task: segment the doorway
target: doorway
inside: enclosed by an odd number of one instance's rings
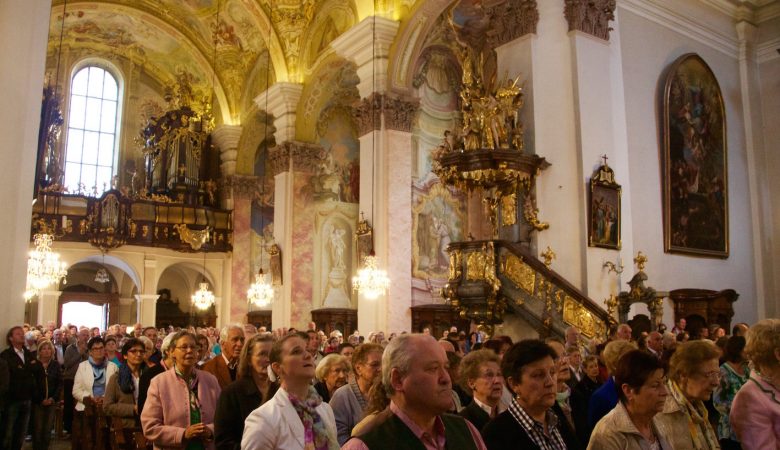
[[[97,327],[101,330],[106,330],[107,314],[108,304],[99,305],[84,301],[75,300],[62,305],[62,314],[61,323],[66,324],[72,324],[80,327],[85,326],[89,328]]]

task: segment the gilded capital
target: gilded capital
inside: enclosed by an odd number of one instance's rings
[[[488,15],[492,18],[492,24],[496,47],[512,41],[527,34],[536,33],[537,25],[539,21],[539,14],[536,0],[507,0],[492,7],[487,10]]]
[[[324,151],[321,146],[314,144],[295,141],[287,141],[269,149],[267,162],[272,176],[289,171],[312,173],[316,171],[324,155]]]
[[[353,117],[358,128],[358,135],[362,136],[372,131],[381,129],[382,116],[384,116],[386,129],[411,132],[413,122],[419,106],[419,100],[411,98],[399,98],[374,92],[369,97],[361,99],[353,106]]]
[[[609,22],[615,19],[614,13],[616,6],[616,0],[565,0],[564,15],[569,25],[569,31],[577,30],[608,41],[611,28]]]

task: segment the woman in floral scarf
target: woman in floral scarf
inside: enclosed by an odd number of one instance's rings
[[[306,348],[308,338],[305,334],[295,333],[286,336],[275,343],[270,352],[271,369],[280,381],[280,387],[273,398],[251,413],[246,419],[241,448],[260,450],[284,449],[289,450],[335,450],[339,448],[336,436],[336,427],[333,412],[328,404],[324,403],[311,384],[315,374],[315,361]]]
[[[715,389],[718,388],[721,377],[719,362],[720,351],[710,340],[697,340],[684,343],[678,346],[670,361],[668,387],[670,395],[668,396],[662,412],[658,414],[659,433],[666,439],[675,450],[707,450],[720,449],[718,438],[709,421],[707,410],[703,402],[709,399]]]

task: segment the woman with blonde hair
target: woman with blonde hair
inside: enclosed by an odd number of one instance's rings
[[[720,350],[710,340],[697,340],[680,344],[670,360],[669,377],[667,385],[670,394],[667,398],[663,410],[657,417],[658,428],[662,436],[667,439],[673,449],[688,449],[705,450],[720,449],[718,438],[710,423],[707,410],[704,404],[719,385],[721,374],[719,364]]]
[[[752,363],[753,369],[748,380],[737,393],[731,405],[730,419],[732,427],[745,450],[774,449],[780,448],[780,319],[767,319],[759,322],[748,330],[746,338],[746,352]]]
[[[33,450],[48,449],[51,438],[51,433],[54,423],[54,415],[60,396],[63,384],[61,367],[57,360],[53,343],[47,339],[40,339],[37,345],[37,358],[41,365],[43,371],[42,378],[43,385],[39,391],[43,394],[40,402],[35,401],[32,412],[33,426]]]

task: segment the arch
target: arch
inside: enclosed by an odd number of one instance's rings
[[[69,268],[79,264],[89,262],[113,267],[120,270],[130,278],[134,284],[137,292],[142,292],[142,287],[141,280],[136,270],[128,263],[122,259],[113,255],[107,254],[104,256],[99,254],[95,254],[81,259],[70,265]]]
[[[194,291],[201,279],[201,277],[205,277],[211,288],[216,291],[218,287],[215,282],[215,278],[208,268],[204,269],[203,265],[194,262],[183,261],[173,263],[163,268],[157,275],[154,285],[154,293],[165,287],[160,285],[160,280],[167,271],[172,271],[189,282],[188,290]]]
[[[354,63],[346,60],[335,54],[331,55],[320,62],[304,87],[296,112],[296,139],[305,142],[315,142],[317,138],[317,125],[324,110],[337,104],[350,105],[355,101],[359,100],[357,85],[359,81]]]

